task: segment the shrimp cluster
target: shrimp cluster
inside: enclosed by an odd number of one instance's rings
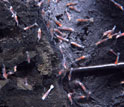
[[[67,97],[70,102],[71,105],[73,105],[74,101],[76,101],[80,99],[82,100],[86,99],[87,101],[92,93],[83,82],[76,79],[77,80],[72,80],[72,75],[73,77],[72,70],[73,66],[71,65],[74,65],[81,61],[87,60],[90,56],[91,55],[83,55],[83,54],[71,61],[71,64],[68,64],[67,59],[68,58],[64,55],[66,54],[64,45],[62,44],[65,44],[65,42],[68,47],[75,47],[75,49],[79,49],[83,51],[85,47],[83,44],[83,43],[72,40],[70,40],[69,35],[66,33],[70,33],[69,34],[77,32],[72,26],[65,25],[62,20],[58,20],[57,18],[53,18],[52,21],[52,22],[54,25],[54,27],[51,26],[51,21],[49,20],[47,20],[47,22],[46,26],[49,31],[53,42],[55,42],[57,41],[59,49],[62,55],[62,64],[61,62],[62,67],[61,68],[59,72],[58,70],[58,77],[60,78],[64,75],[66,74],[68,78],[68,82],[72,85],[69,86],[73,85],[81,89],[82,93],[81,93],[77,95],[75,91],[68,91],[67,93]],[[116,39],[120,38],[124,36],[124,32],[118,31],[120,32],[116,32],[116,25],[111,28],[111,29],[104,32],[103,31],[102,39],[97,42],[94,44],[96,47],[112,39]],[[73,14],[71,13],[75,12],[76,14],[80,14],[81,11],[76,7],[79,4],[76,2],[69,2],[64,6],[66,7],[65,14],[68,21],[69,22],[71,22],[73,18]],[[42,37],[42,28],[39,26],[37,21],[34,21],[31,25],[27,25],[21,29],[26,32],[27,31],[32,29],[37,28],[37,34],[36,36],[38,43],[41,41]],[[17,65],[14,66],[12,71],[7,71],[6,66],[7,65],[3,64],[2,69],[2,76],[4,79],[8,79],[9,76],[14,74],[14,73],[18,72]],[[81,23],[85,24],[86,23],[91,24],[95,22],[94,18],[92,17],[85,18],[83,17],[78,17],[74,20],[76,23],[77,24]],[[12,17],[16,23],[17,26],[19,26],[21,21],[19,19],[18,12],[15,11],[13,7],[13,6],[10,5],[9,10]],[[45,9],[41,8],[43,6],[46,1],[42,0],[36,1],[38,0],[35,0],[36,4],[36,6],[40,9],[41,9],[40,13],[44,19],[46,14]],[[120,53],[115,51],[111,49],[110,52],[116,56],[114,63],[114,64],[118,64],[120,55]],[[40,99],[45,100],[51,91],[51,90],[55,88],[54,87],[53,83],[50,87],[42,97],[42,98]],[[31,58],[30,53],[31,52],[27,51],[25,53],[25,58],[28,64],[32,63],[31,62]],[[113,4],[121,10],[124,11],[124,10],[123,6],[118,3],[114,0],[110,0]],[[58,3],[62,1],[60,0],[48,0],[47,2],[49,6],[51,2]],[[9,0],[2,0],[6,3],[10,3]],[[124,82],[120,82],[123,84]]]

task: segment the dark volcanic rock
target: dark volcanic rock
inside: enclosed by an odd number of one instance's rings
[[[48,38],[48,33],[46,36],[47,29],[45,29],[45,25],[43,26],[42,26],[44,22],[43,22],[42,17],[42,15],[40,20],[39,16],[39,9],[36,5],[35,7],[35,3],[31,1],[29,6],[28,3],[26,6],[25,2],[22,2],[22,0],[10,0],[10,3],[0,1],[0,60],[0,65],[5,64],[5,65],[8,69],[12,69],[13,66],[18,65],[26,61],[26,51],[29,51],[29,54],[31,58],[31,61],[35,61],[35,64],[39,64],[42,65],[42,70],[47,71],[45,72],[50,72],[52,69],[51,61],[53,56],[54,56],[54,52],[50,45]],[[12,15],[9,8],[12,6],[18,17],[19,25],[17,26],[16,22],[12,16]],[[42,30],[42,41],[41,39],[38,43],[37,35],[37,31],[40,26]],[[36,26],[26,31],[23,30],[23,28],[28,26],[34,24],[35,22],[39,24],[38,28],[37,26]],[[37,69],[41,71],[41,69],[39,68]]]
[[[9,0],[9,3],[4,0],[0,1],[0,69],[2,69],[2,65],[4,64],[6,66],[7,72],[11,71],[16,64],[17,66],[17,71],[14,75],[10,76],[9,76],[7,81],[4,80],[0,80],[0,106],[15,107],[13,106],[26,107],[37,107],[41,106],[48,107],[46,102],[41,102],[41,97],[45,92],[51,84],[54,84],[54,79],[55,79],[54,75],[57,71],[56,68],[59,64],[59,60],[58,53],[59,53],[51,41],[50,34],[41,15],[41,9],[43,8],[39,8],[34,0],[28,0],[28,3],[24,0]],[[17,15],[19,24],[18,25],[12,16],[12,14],[10,11],[10,6],[12,6]],[[54,101],[55,103],[53,104],[53,99],[49,105],[51,106],[51,104],[54,105],[62,103],[62,100],[58,100],[59,94],[54,91],[58,97],[54,97],[59,101]],[[31,25],[35,23],[39,24],[38,25],[26,31],[24,31],[24,27],[30,26]],[[40,29],[41,27],[42,33],[41,39],[39,42],[37,36],[39,27]],[[31,59],[31,61],[28,65],[26,51],[28,51]],[[3,79],[2,75],[0,75],[0,78]]]
[[[114,39],[107,41],[100,45],[96,47],[96,42],[103,39],[103,32],[112,29],[113,26],[117,25],[115,32],[124,31],[123,26],[124,28],[124,12],[122,11],[109,0],[59,0],[56,4],[56,0],[52,0],[48,3],[49,0],[43,0],[44,1],[41,7],[38,7],[37,4],[40,0],[9,0],[9,3],[4,0],[0,0],[0,67],[2,70],[2,64],[6,64],[7,72],[13,69],[14,66],[17,65],[17,71],[14,75],[10,76],[7,81],[3,80],[0,81],[0,106],[3,107],[69,107],[118,107],[123,106],[124,100],[123,101],[124,93],[124,87],[120,83],[124,78],[123,72],[119,72],[110,74],[106,73],[107,74],[101,73],[100,75],[96,73],[86,76],[82,74],[78,73],[74,74],[72,72],[72,77],[71,81],[68,81],[68,73],[64,75],[64,72],[60,77],[58,74],[60,68],[65,69],[69,66],[68,70],[75,67],[95,65],[101,64],[114,63],[117,57],[108,51],[112,49],[116,52],[120,52],[120,60],[118,61],[124,62],[124,51],[123,46],[124,42],[123,37],[118,39]],[[74,32],[61,31],[64,35],[69,41],[69,43],[63,42],[59,41],[56,37],[55,31],[52,37],[50,30],[55,28],[58,29],[58,25],[56,25],[55,20],[59,21],[63,26],[73,28]],[[74,85],[73,82],[75,80],[79,80],[85,84],[87,91],[91,91],[91,96],[87,95],[80,87]],[[78,23],[75,21],[79,18],[94,18],[94,23]],[[52,83],[55,87],[44,101],[41,100],[42,95],[48,90]],[[18,26],[9,9],[11,5],[18,16],[19,25]],[[65,5],[70,2],[76,2],[75,8],[79,10],[80,13],[70,9]],[[76,59],[83,55],[89,55],[88,59],[84,60],[74,63]],[[38,28],[42,28],[42,36],[39,42],[37,38],[37,34]],[[71,106],[69,101],[66,93],[69,93],[72,92],[73,103]],[[72,41],[84,46],[84,49],[77,48],[70,43]],[[35,23],[35,21],[38,25],[24,32],[24,27],[29,26]],[[90,96],[84,100],[79,101],[75,98],[81,95]],[[27,60],[26,51],[28,51],[31,58],[31,63],[28,65]],[[72,20],[68,20],[66,11],[70,14]],[[123,5],[123,0],[114,0]],[[48,25],[48,21],[50,23],[49,28],[45,26]],[[59,48],[62,50],[60,55]]]

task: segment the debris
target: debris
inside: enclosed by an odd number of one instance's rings
[[[17,86],[19,89],[26,90],[33,90],[33,89],[32,85],[28,84],[27,82],[27,78],[17,78]]]
[[[5,79],[7,80],[0,80],[0,89],[2,89],[9,81],[9,79]]]

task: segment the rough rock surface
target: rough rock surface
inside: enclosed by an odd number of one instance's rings
[[[0,0],[0,67],[2,70],[2,65],[4,64],[7,70],[7,72],[12,71],[14,66],[17,65],[17,72],[13,75],[8,77],[8,80],[0,80],[0,100],[0,106],[3,107],[12,107],[17,106],[22,107],[29,107],[33,106],[38,107],[43,105],[45,105],[41,103],[41,98],[42,94],[44,94],[46,90],[43,89],[48,89],[50,84],[54,83],[54,74],[57,72],[55,67],[59,65],[58,58],[58,53],[56,49],[50,39],[50,35],[47,29],[44,21],[41,16],[39,7],[35,5],[37,4],[33,1],[32,0],[28,3],[24,1],[20,0],[9,0],[9,3],[2,0],[1,2]],[[12,15],[10,11],[10,6],[12,6],[18,17],[19,24],[18,26]],[[37,36],[38,32],[38,28],[42,28],[42,36],[40,41],[39,42]],[[38,25],[26,31],[24,31],[24,27],[30,26],[31,25],[35,23],[35,21]],[[28,51],[30,56],[31,60],[30,64],[28,64],[27,60],[26,51]],[[25,85],[26,80],[28,83],[28,85]],[[3,79],[2,75],[0,75],[0,78]],[[51,101],[53,104],[55,103]],[[50,76],[53,75],[52,77]],[[47,80],[48,82],[45,81]]]
[[[18,66],[18,65],[23,63],[26,62],[26,51],[29,51],[29,54],[31,59],[31,63],[34,63],[34,61],[36,65],[42,65],[42,69],[38,68],[39,71],[45,71],[50,73],[52,66],[51,62],[54,55],[55,54],[49,42],[48,37],[48,33],[46,36],[45,34],[47,33],[47,29],[45,29],[44,21],[42,21],[42,15],[40,19],[39,8],[33,4],[35,3],[31,1],[30,5],[25,5],[25,2],[22,2],[22,0],[10,0],[10,3],[6,3],[2,1],[0,3],[1,6],[0,11],[1,11],[0,16],[0,58],[0,65],[5,64],[8,70],[9,69],[13,69],[12,67],[16,65]],[[12,5],[15,12],[16,10],[19,22],[19,26],[18,27],[9,9],[11,5]],[[37,31],[39,27],[42,29],[43,29],[42,34],[42,41],[41,39],[39,43],[38,41],[37,34]],[[31,25],[35,23],[36,22],[37,22],[39,26],[38,27],[36,26],[26,31],[23,30],[23,28]]]
[[[50,3],[46,0],[40,8],[36,5],[39,0],[9,0],[10,3],[5,2],[5,0],[1,0],[0,3],[0,66],[1,70],[4,63],[8,71],[13,70],[13,66],[17,65],[17,71],[14,75],[10,76],[8,80],[0,80],[0,106],[3,107],[68,107],[70,106],[75,107],[119,107],[124,106],[124,87],[120,83],[121,80],[124,80],[123,72],[101,75],[95,74],[91,76],[85,76],[81,74],[72,75],[72,81],[67,81],[67,75],[62,78],[58,77],[58,71],[62,66],[63,62],[61,53],[59,51],[59,46],[61,45],[65,48],[63,48],[67,66],[68,66],[77,58],[83,55],[88,55],[91,57],[85,61],[81,61],[75,65],[76,67],[81,66],[85,66],[101,64],[112,63],[115,61],[116,57],[109,52],[110,49],[112,49],[116,52],[120,52],[120,62],[124,61],[124,55],[123,44],[124,42],[123,37],[118,39],[113,39],[104,43],[97,47],[95,44],[97,41],[101,40],[104,32],[110,29],[115,25],[117,25],[116,32],[120,31],[124,31],[123,27],[124,15],[122,11],[109,0],[59,0],[58,4],[54,0],[50,0]],[[70,41],[74,41],[86,47],[83,50],[75,47],[68,43],[63,42],[59,43],[56,37],[51,38],[50,29],[51,28],[58,28],[54,20],[58,20],[65,26],[71,27],[76,31],[71,33],[69,32],[64,32],[67,36]],[[77,80],[75,79],[79,80],[85,84],[86,88],[92,92],[89,99],[78,101],[74,100],[74,102],[71,106],[66,94],[72,91],[79,95],[83,95],[84,93],[80,88],[74,87],[71,84],[73,80]],[[94,19],[94,23],[87,23],[77,24],[76,21],[77,18],[91,18],[92,16]],[[67,8],[65,4],[69,2],[77,2],[76,8],[80,10],[80,14],[74,11]],[[55,87],[44,102],[41,99],[42,95],[48,90],[51,84],[55,84]],[[19,23],[18,27],[9,9],[10,6],[13,6],[13,8],[17,13]],[[37,35],[37,31],[39,27],[42,29],[42,38],[38,43]],[[36,21],[39,26],[34,27],[26,31],[23,30],[24,27],[34,24]],[[32,63],[28,64],[26,58],[26,51],[29,51]],[[67,10],[72,17],[72,21],[68,21],[66,14]],[[123,0],[115,0],[123,5]],[[50,28],[45,26],[50,22]],[[44,16],[41,9],[44,9],[45,14]],[[27,81],[28,85],[25,85]]]

